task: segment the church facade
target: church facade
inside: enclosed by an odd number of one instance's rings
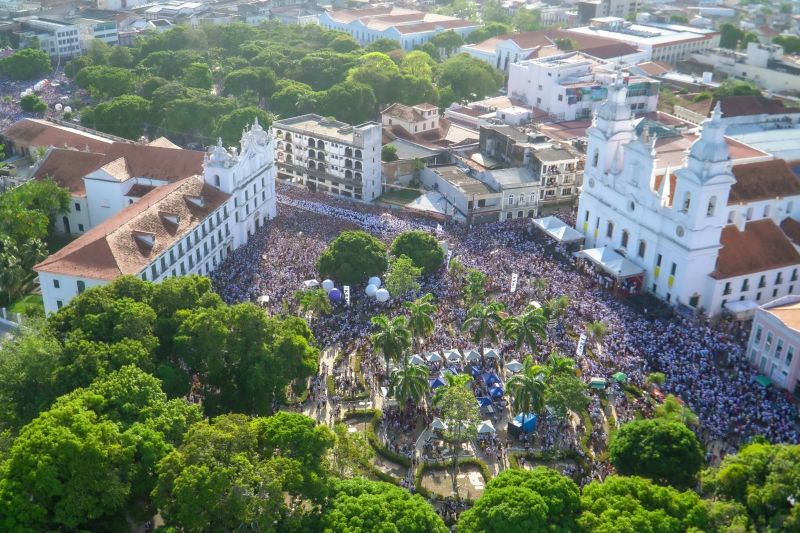
[[[636,134],[624,84],[618,79],[610,86],[607,100],[596,113],[588,134],[587,159],[575,227],[584,234],[586,248],[610,248],[642,269],[641,286],[667,302],[715,315],[735,301],[765,302],[799,291],[798,270],[800,263],[795,226],[800,210],[800,181],[784,161],[774,159],[738,165],[732,163],[719,108],[704,122],[699,136],[678,168],[659,169],[655,148],[656,142],[646,128]]]

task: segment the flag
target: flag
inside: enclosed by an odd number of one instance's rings
[[[510,292],[513,293],[516,291],[518,282],[518,275],[517,273],[513,273],[511,277],[511,283]]]
[[[576,350],[576,356],[578,357],[582,357],[583,355],[585,345],[587,338],[586,334],[582,333],[579,338]]]
[[[453,253],[452,250],[448,250],[446,260],[446,269],[449,269],[449,267]]]
[[[346,303],[349,307],[350,303],[350,286],[343,286],[343,291]]]

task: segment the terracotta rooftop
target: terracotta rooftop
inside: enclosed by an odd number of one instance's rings
[[[670,173],[670,192],[668,201],[668,205],[671,206],[673,205],[675,192],[676,188],[677,177],[674,173]],[[661,186],[662,182],[664,178],[664,174],[660,174],[655,176],[654,183],[654,189],[657,193]]]
[[[772,99],[759,95],[747,95],[745,96],[728,96],[719,98],[720,105],[723,118],[728,118],[740,116],[761,115],[761,114],[776,115],[791,113],[800,113],[800,108],[794,108],[786,107],[782,101],[776,99]],[[717,98],[710,105],[711,109],[716,105]]]
[[[125,196],[135,198],[140,198],[151,191],[156,188],[155,186],[136,183],[129,189]]]
[[[21,119],[2,131],[2,137],[16,144],[36,147],[40,146],[60,148],[70,148],[98,153],[104,153],[114,141],[94,134],[71,128],[66,127],[40,119]]]
[[[105,156],[104,154],[67,149],[53,149],[38,167],[32,176],[33,179],[43,179],[47,177],[53,178],[56,183],[68,189],[73,197],[86,197],[85,185],[83,177],[101,166]]]
[[[425,117],[417,110],[414,107],[405,105],[400,103],[393,103],[381,112],[382,115],[386,115],[390,117],[396,118],[410,122],[416,122],[425,120]]]
[[[176,242],[181,239],[228,199],[229,195],[205,183],[200,176],[193,176],[155,189],[136,202],[87,232],[34,267],[36,271],[110,281],[122,275],[138,273]],[[205,203],[202,207],[191,201],[190,197],[201,197]],[[164,212],[177,218],[177,224],[166,219]],[[150,246],[141,236],[153,236],[154,240]]]
[[[180,147],[165,137],[161,136],[163,137],[159,137],[148,143],[148,146],[153,146],[165,148],[172,148],[179,149]]]
[[[731,169],[737,181],[731,188],[728,204],[731,205],[769,199],[800,195],[800,178],[794,174],[786,162],[780,159],[736,165]]]
[[[721,248],[718,256],[715,271],[710,275],[716,279],[724,279],[756,273],[800,264],[800,255],[784,233],[770,218],[748,222],[744,231],[739,231],[735,225],[729,225],[724,228],[721,235]]]
[[[662,75],[672,70],[660,62],[649,61],[641,63],[636,66],[647,74],[653,76],[657,76]]]
[[[764,307],[764,310],[779,319],[786,326],[796,331],[800,331],[800,302],[790,304],[778,305],[774,307]]]

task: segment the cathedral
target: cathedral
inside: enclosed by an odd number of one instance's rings
[[[718,105],[703,126],[678,168],[670,168],[659,162],[656,149],[657,138],[645,126],[637,134],[622,79],[616,79],[609,90],[607,99],[595,114],[588,135],[587,158],[575,227],[584,234],[585,252],[602,268],[604,258],[613,257],[629,266],[623,271],[617,271],[617,281],[652,293],[668,303],[715,315],[724,310],[764,303],[800,290],[798,278],[800,231],[800,180],[783,160],[765,157],[757,161],[739,162],[732,160]]]

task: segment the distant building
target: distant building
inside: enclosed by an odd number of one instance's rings
[[[381,112],[381,122],[383,126],[398,126],[404,129],[408,134],[416,134],[439,129],[439,114],[438,107],[427,103],[410,106],[398,103],[394,103]]]
[[[453,165],[424,168],[421,174],[421,180],[424,185],[438,192],[444,200],[444,214],[456,220],[470,224],[495,222],[499,220],[502,209],[502,192],[492,188],[480,180],[472,176],[469,169]]]
[[[480,27],[480,24],[448,16],[389,6],[355,9],[326,11],[319,18],[319,24],[324,28],[348,33],[363,46],[380,39],[388,39],[398,41],[404,50],[410,50],[427,42],[437,34],[452,30],[463,38]]]
[[[53,19],[33,17],[25,17],[16,20],[22,25],[19,33],[20,47],[24,48],[36,45],[42,50],[58,60],[67,60],[82,53],[81,38],[81,28],[76,24]]]
[[[381,154],[382,128],[377,122],[368,122],[355,126],[313,114],[278,120],[272,124],[271,131],[276,140],[276,157],[279,178],[302,184],[311,190],[330,193],[366,201],[373,201],[382,193]]]
[[[717,48],[699,53],[692,54],[692,60],[710,66],[715,70],[736,78],[751,81],[764,90],[777,93],[800,94],[800,64],[788,60],[783,56],[783,47],[773,44],[748,43],[747,49],[744,53],[726,49]]]
[[[638,0],[581,0],[577,2],[578,23],[585,24],[594,18],[605,17],[616,17],[625,18],[629,15],[635,13],[637,8]]]
[[[773,384],[792,393],[799,394],[800,372],[800,296],[786,296],[760,306],[755,312],[747,348],[746,356],[753,367],[758,369],[760,373],[770,379]]]

